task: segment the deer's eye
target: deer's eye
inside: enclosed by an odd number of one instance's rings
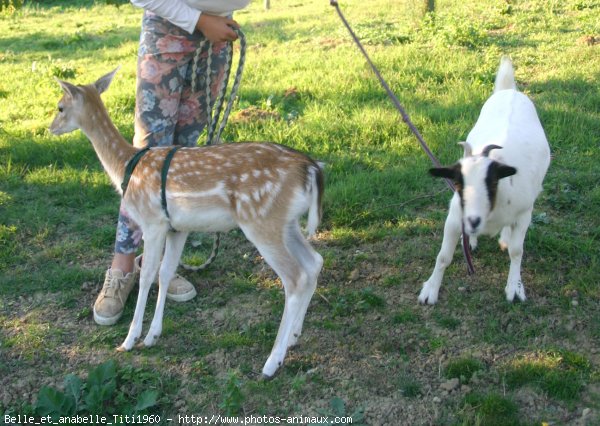
[[[62,106],[58,106],[58,110],[61,114],[62,113],[64,109],[63,108]]]

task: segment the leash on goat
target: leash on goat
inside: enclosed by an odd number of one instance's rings
[[[403,120],[415,136],[422,148],[435,166],[440,167],[440,163],[427,145],[419,131],[414,125],[395,94],[393,92],[377,68],[371,60],[369,56],[340,9],[337,0],[330,0],[330,5],[334,7],[338,15],[349,32],[355,43],[363,55],[382,86],[385,90],[394,105],[399,112]],[[464,230],[464,223],[462,226],[462,244],[463,252],[467,265],[467,271],[469,275],[475,273],[470,251],[469,239]],[[452,191],[456,190],[452,181],[448,179],[444,179],[448,186]]]
[[[207,137],[205,145],[213,145],[221,142],[221,135],[225,127],[239,88],[245,62],[246,42],[244,33],[238,28],[234,28],[240,42],[240,54],[235,78],[229,94],[229,98],[221,119],[220,118],[226,96],[226,91],[233,63],[233,42],[226,43],[226,60],[224,68],[224,76],[220,83],[214,103],[212,101],[211,94],[212,76],[211,69],[213,44],[204,39],[196,51],[193,62],[191,91],[197,91],[197,73],[200,57],[206,50],[207,56],[206,91],[203,107],[207,115]],[[190,265],[180,260],[180,266],[187,270],[196,272],[207,268],[215,259],[218,254],[220,243],[220,233],[216,232],[214,237],[212,250],[206,261],[198,266]],[[195,248],[202,244],[194,241],[190,244]]]

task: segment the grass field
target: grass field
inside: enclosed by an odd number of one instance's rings
[[[475,255],[476,276],[467,276],[460,251],[447,271],[437,306],[418,306],[417,293],[431,271],[441,240],[449,193],[442,182],[428,176],[429,161],[378,84],[327,1],[275,0],[267,12],[258,0],[236,16],[250,43],[245,75],[225,137],[229,141],[264,140],[280,142],[306,152],[327,163],[323,222],[314,244],[326,262],[309,309],[300,345],[289,353],[282,371],[271,381],[260,380],[259,373],[273,343],[283,308],[283,292],[276,277],[238,230],[225,237],[220,255],[208,271],[186,274],[200,293],[191,303],[167,303],[163,334],[156,347],[119,354],[114,350],[126,336],[136,299],[131,296],[121,322],[110,328],[95,325],[90,311],[111,259],[119,200],[86,137],[79,132],[56,138],[47,131],[61,92],[53,77],[85,84],[122,65],[104,100],[115,123],[127,140],[132,139],[136,57],[141,11],[122,1],[28,1],[22,9],[0,12],[0,206],[0,415],[56,413],[154,414],[165,424],[178,415],[354,416],[354,424],[531,425],[600,424],[600,83],[600,0],[437,0],[435,13],[424,16],[421,0],[340,1],[341,8],[420,131],[443,163],[453,163],[461,154],[460,147],[490,92],[501,54],[513,57],[519,87],[535,101],[554,157],[526,239],[523,274],[529,301],[508,305],[503,296],[509,260],[493,239],[482,239]],[[147,312],[153,312],[154,289]]]

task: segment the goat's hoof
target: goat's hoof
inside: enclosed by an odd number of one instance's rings
[[[527,298],[526,299],[525,291],[523,283],[519,280],[516,285],[509,287],[507,285],[506,292],[507,300],[509,303],[515,301],[515,296],[518,301],[525,302]]]
[[[418,302],[423,305],[433,305],[437,302],[438,296],[437,294],[435,295],[430,292],[423,290],[422,290],[418,297]]]
[[[263,372],[261,375],[261,380],[264,381],[270,381],[276,377],[281,370],[281,368],[279,368],[276,370],[270,375],[266,374],[263,370]]]
[[[279,361],[278,360],[274,366],[275,362],[271,361],[271,357],[270,357],[263,368],[262,373],[262,378],[265,380],[270,380],[280,371],[282,366],[283,366],[284,360]]]
[[[134,347],[137,349],[144,349],[146,346],[144,342],[138,342]]]
[[[127,349],[122,345],[121,345],[115,349],[117,350],[115,351],[120,352],[126,352],[129,350]]]
[[[507,301],[510,303],[521,302],[525,302],[527,299],[525,295],[526,294],[520,294],[517,292],[511,296],[507,296]]]

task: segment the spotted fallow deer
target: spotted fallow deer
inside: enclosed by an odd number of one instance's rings
[[[109,86],[117,69],[88,85],[75,85],[58,80],[64,93],[58,104],[58,112],[49,129],[57,136],[80,128],[90,140],[102,164],[119,193],[123,195],[124,206],[130,216],[141,228],[145,244],[136,309],[127,337],[117,350],[129,352],[141,337],[144,312],[150,287],[158,271],[159,283],[158,301],[150,328],[140,347],[155,345],[161,333],[167,286],[175,272],[188,234],[192,231],[212,232],[229,230],[239,227],[281,279],[285,293],[285,308],[273,349],[263,368],[263,376],[272,377],[283,362],[288,348],[296,344],[301,332],[306,311],[315,290],[323,259],[310,245],[300,231],[299,218],[308,211],[307,233],[314,234],[321,218],[321,203],[324,185],[322,167],[306,155],[275,143],[236,143],[199,147],[182,147],[173,156],[166,180],[164,207],[161,198],[162,166],[171,148],[157,147],[147,151],[133,171],[125,195],[121,187],[127,164],[139,150],[127,143],[111,121],[100,96]]]

